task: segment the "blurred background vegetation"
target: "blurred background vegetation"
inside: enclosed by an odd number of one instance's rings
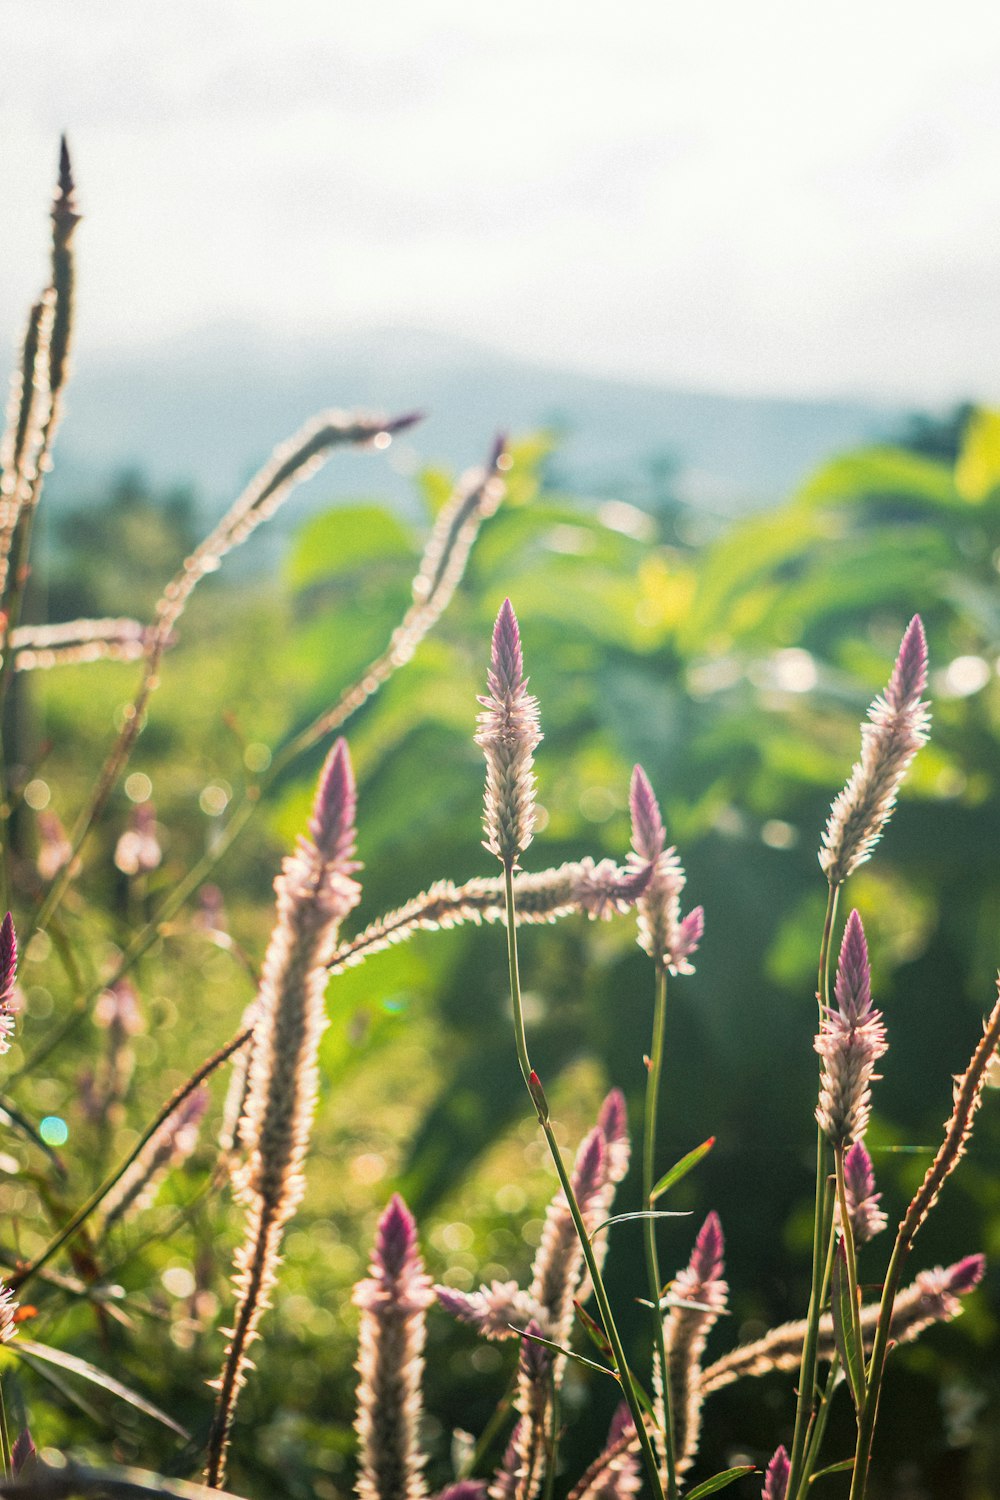
[[[364,923],[442,878],[494,873],[480,842],[482,761],[471,739],[493,616],[506,593],[517,610],[546,738],[537,755],[541,823],[525,867],[626,852],[628,772],[640,760],[658,791],[707,927],[694,976],[671,981],[661,1166],[713,1133],[718,1143],[671,1204],[693,1213],[661,1230],[665,1268],[682,1266],[702,1216],[716,1207],[727,1235],[732,1314],[714,1331],[710,1354],[805,1311],[815,1137],[815,967],[826,889],[815,857],[829,805],[858,754],[858,726],[914,611],[924,616],[933,667],[934,737],[918,758],[884,843],[846,892],[863,915],[891,1043],[869,1139],[891,1223],[921,1176],[994,991],[1000,886],[1000,415],[967,407],[946,421],[914,423],[898,441],[829,461],[783,504],[731,521],[678,501],[665,468],[642,489],[591,502],[563,492],[544,436],[515,442],[508,500],[480,534],[464,584],[432,637],[348,728],[359,784]],[[525,1273],[553,1183],[514,1062],[502,931],[488,928],[424,934],[331,981],[322,1090],[305,1202],[286,1240],[285,1266],[237,1422],[230,1484],[247,1496],[346,1497],[352,1483],[354,1315],[350,1302],[380,1208],[397,1187],[416,1211],[431,1275],[461,1287]],[[369,498],[311,518],[293,538],[278,578],[218,575],[191,601],[131,765],[52,934],[36,937],[23,962],[25,1013],[9,1077],[70,1010],[74,996],[51,939],[69,942],[88,986],[110,970],[129,933],[204,851],[274,748],[328,705],[382,647],[405,607],[424,532],[453,478],[434,468],[418,476],[422,526]],[[70,1176],[56,1200],[39,1186],[37,1149],[5,1137],[0,1223],[25,1255],[95,1184],[174,1085],[237,1027],[271,928],[271,879],[305,818],[320,752],[282,779],[216,874],[226,915],[183,912],[133,973],[141,1019],[120,1104],[90,1119],[81,1076],[108,1052],[109,1031],[88,1018],[63,1047],[10,1091],[28,1117],[65,1122]],[[63,1286],[38,1284],[38,1336],[116,1372],[203,1438],[231,1300],[227,1279],[240,1219],[213,1178],[221,1076],[197,1151],[150,1208],[127,1221],[100,1252],[100,1270],[124,1288],[113,1314]],[[622,1086],[638,1121],[653,985],[629,917],[605,925],[576,920],[526,932],[521,952],[534,1054],[567,1144],[584,1134],[608,1085]],[[963,1318],[892,1358],[877,1449],[878,1496],[988,1499],[1000,1472],[999,1278],[993,1268]],[[36,618],[148,611],[195,536],[190,496],[149,494],[138,475],[123,476],[106,499],[63,510],[33,580]],[[134,685],[136,667],[104,663],[18,678],[17,712],[27,800],[17,826],[25,872],[38,856],[42,813],[72,823]],[[194,1461],[167,1431],[63,1375],[57,1392],[20,1365],[13,1404],[25,1403],[36,1440],[185,1474]],[[453,1430],[481,1431],[506,1386],[516,1351],[483,1343],[432,1311],[426,1380],[434,1486],[447,1482]],[[917,1242],[912,1271],[979,1250],[1000,1258],[1000,1113],[988,1097],[970,1153]],[[724,1392],[708,1405],[701,1473],[746,1455],[760,1463],[791,1432],[792,1381],[777,1377]],[[564,1474],[573,1480],[593,1454],[614,1393],[570,1372]],[[610,1278],[639,1360],[647,1360],[640,1233],[627,1224],[615,1231]],[[126,879],[113,858],[133,806],[152,797],[163,863],[141,879]],[[849,1453],[847,1400],[839,1397],[829,1459]],[[862,1281],[878,1282],[887,1249],[876,1240],[861,1263]],[[638,1182],[628,1179],[620,1206],[638,1207]]]

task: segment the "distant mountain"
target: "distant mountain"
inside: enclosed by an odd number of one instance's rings
[[[219,513],[272,448],[314,413],[330,405],[393,412],[421,407],[429,418],[390,451],[390,465],[376,455],[339,454],[310,485],[294,514],[343,496],[385,496],[403,505],[413,489],[403,469],[419,460],[460,468],[483,457],[498,428],[517,434],[552,426],[562,434],[554,467],[560,479],[582,494],[635,493],[656,465],[676,464],[675,489],[686,497],[727,511],[777,501],[823,457],[861,442],[883,438],[898,430],[908,413],[862,402],[754,398],[684,391],[654,385],[605,379],[515,360],[469,343],[409,329],[311,340],[275,340],[242,326],[219,326],[144,352],[77,356],[50,489],[52,504],[78,500],[126,466],[139,469],[158,486],[190,482],[206,515]]]

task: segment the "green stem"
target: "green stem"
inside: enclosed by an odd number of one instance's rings
[[[543,1132],[579,1239],[600,1312],[604,1330],[612,1349],[618,1376],[636,1432],[654,1500],[664,1500],[658,1465],[644,1416],[629,1369],[623,1345],[614,1318],[599,1265],[560,1148],[553,1132],[543,1089],[531,1065],[526,1042],[519,978],[512,864],[504,862],[509,973],[515,1024],[515,1040],[519,1065]]]
[[[821,1396],[810,1436],[804,1463],[803,1482],[808,1485],[815,1471],[828,1423],[831,1402],[840,1368],[839,1356],[835,1353],[832,1358],[825,1386]]]
[[[836,1177],[836,1188],[846,1257],[853,1337],[857,1348],[863,1351],[863,1345],[859,1307],[856,1250],[847,1202],[843,1144],[836,1146],[834,1153]]]
[[[0,1455],[3,1463],[5,1476],[10,1477],[13,1473],[13,1467],[12,1452],[9,1437],[5,1405],[3,1397],[2,1380],[0,1380]]]
[[[833,1184],[829,1182],[828,1144],[822,1130],[817,1127],[815,1198],[811,1286],[806,1335],[803,1343],[787,1493],[787,1500],[797,1500],[802,1486],[802,1474],[807,1435],[814,1407],[819,1323],[823,1306],[823,1264],[831,1233]],[[817,998],[820,1013],[829,1000],[829,973],[831,945],[840,886],[831,884],[828,893],[818,967]]]
[[[909,1241],[900,1235],[896,1241],[886,1275],[871,1355],[865,1400],[859,1417],[854,1469],[849,1500],[865,1500],[869,1467],[881,1385],[888,1351],[892,1312],[904,1261],[909,1249]]]
[[[657,964],[652,1040],[647,1075],[644,1121],[644,1141],[642,1165],[642,1191],[646,1208],[652,1212],[660,1080],[663,1060],[667,994],[666,968]],[[677,1484],[669,1371],[665,1341],[663,1312],[660,1306],[662,1287],[656,1239],[656,1221],[648,1217],[644,1222],[645,1249],[650,1298],[654,1307],[654,1331],[656,1355],[659,1362],[663,1394],[664,1446],[668,1500],[677,1500]]]
[[[512,864],[505,862],[504,867],[506,916],[509,981],[514,1014],[515,1042],[518,1061],[524,1082],[534,1102],[536,1102],[531,1080],[532,1068],[527,1048],[519,976]]]

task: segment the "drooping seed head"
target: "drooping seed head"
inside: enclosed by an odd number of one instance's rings
[[[478,699],[485,711],[479,715],[476,742],[483,750],[488,768],[484,801],[485,846],[508,868],[515,868],[519,854],[529,845],[533,836],[535,788],[533,772],[533,752],[541,739],[537,700],[527,693],[518,623],[508,598],[499,612],[493,632],[491,665],[488,674],[489,695]]]

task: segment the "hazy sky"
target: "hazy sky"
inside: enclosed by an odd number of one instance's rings
[[[451,332],[549,362],[715,388],[788,393],[864,393],[939,401],[968,394],[1000,401],[1000,13],[995,0],[840,0],[656,0],[480,3],[470,0],[253,0],[0,0],[0,182],[6,207],[0,315],[12,334],[40,275],[56,138],[69,131],[86,220],[80,231],[82,342],[97,350],[231,318],[297,332],[400,323]]]

